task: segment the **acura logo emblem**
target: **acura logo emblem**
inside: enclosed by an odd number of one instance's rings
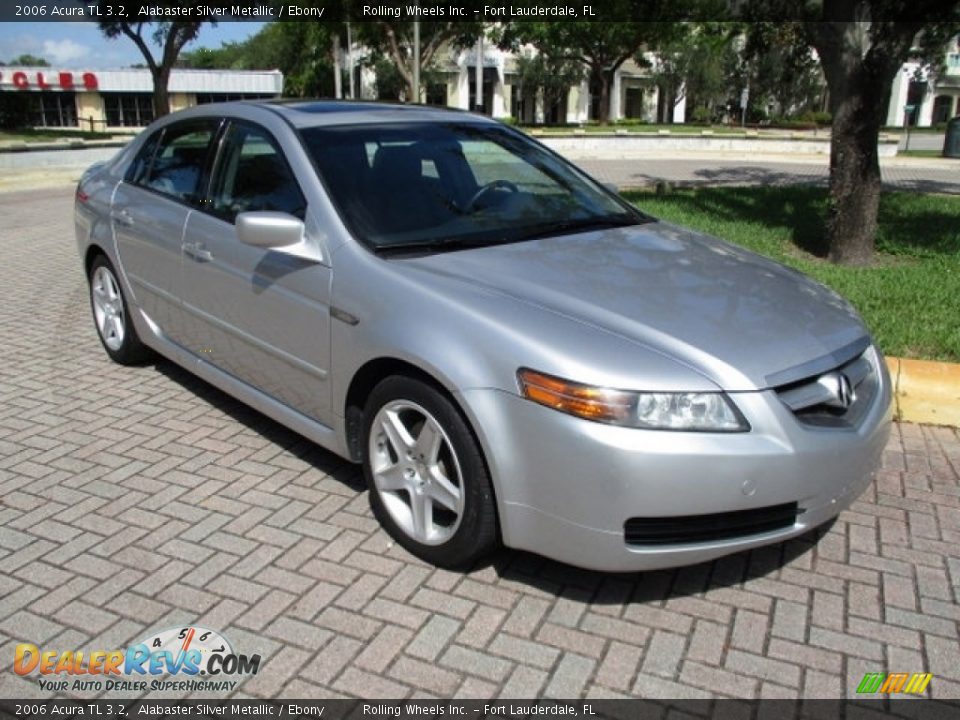
[[[832,397],[824,402],[826,405],[839,408],[846,410],[856,401],[856,393],[849,379],[845,374],[837,372],[832,372],[824,375],[819,378],[818,383],[828,391]]]

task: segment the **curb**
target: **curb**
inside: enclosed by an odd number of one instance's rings
[[[80,139],[64,139],[56,141],[42,142],[6,142],[0,145],[0,153],[25,153],[43,151],[56,151],[79,150],[94,148],[102,148],[125,147],[135,136],[131,136],[121,140],[115,139],[94,140]]]
[[[917,423],[948,426],[960,428],[960,364],[893,357],[887,357],[886,361],[890,372],[894,390],[895,416],[898,420]]]

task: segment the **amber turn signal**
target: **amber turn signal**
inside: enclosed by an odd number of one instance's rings
[[[522,393],[526,398],[543,405],[575,416],[594,421],[613,423],[622,423],[629,420],[634,403],[634,395],[630,393],[576,383],[553,376],[523,368],[518,371],[518,379]]]

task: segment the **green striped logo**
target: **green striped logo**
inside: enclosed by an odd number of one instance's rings
[[[873,694],[877,693],[894,694],[898,693],[919,695],[925,692],[932,678],[932,674],[928,673],[866,673],[856,690],[856,694]]]

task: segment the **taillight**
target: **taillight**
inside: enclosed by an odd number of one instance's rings
[[[90,197],[89,194],[85,193],[79,185],[76,190],[75,197],[76,201],[82,203],[86,203]]]

